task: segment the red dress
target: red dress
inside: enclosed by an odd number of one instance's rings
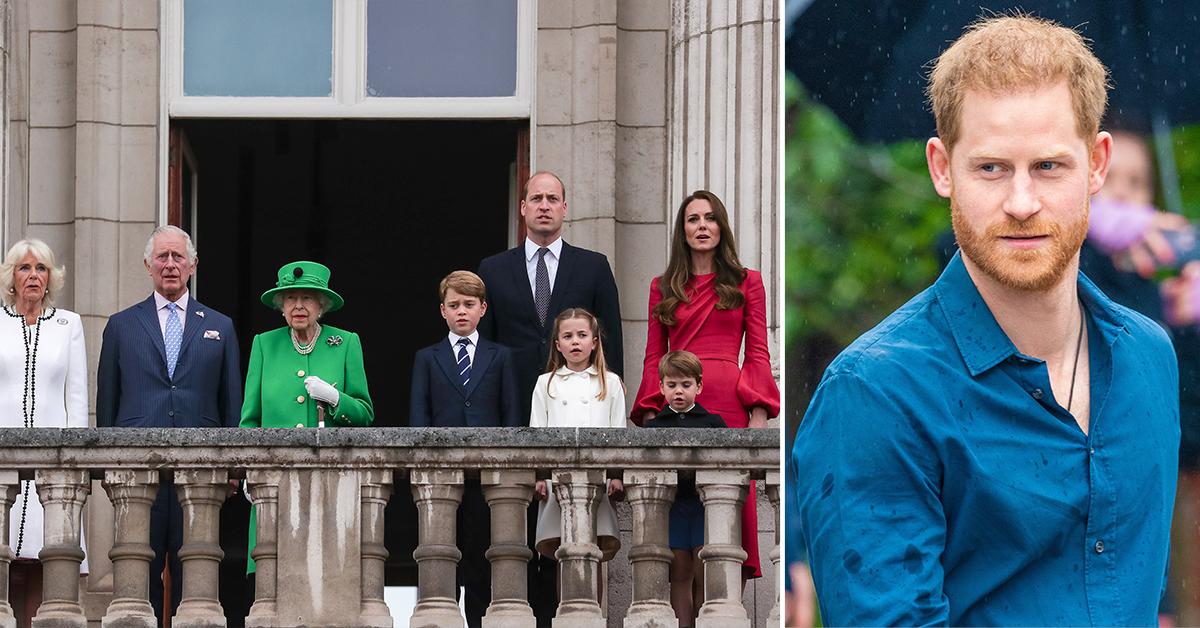
[[[751,407],[765,407],[769,416],[777,416],[780,408],[779,391],[771,372],[766,327],[766,298],[761,273],[748,269],[740,288],[745,297],[742,308],[730,310],[717,310],[718,296],[713,286],[715,274],[696,275],[685,287],[690,302],[680,304],[675,312],[676,324],[665,326],[654,317],[653,310],[662,299],[657,277],[652,281],[649,299],[650,315],[642,381],[631,414],[631,420],[640,426],[647,412],[657,413],[666,405],[659,384],[658,363],[667,350],[687,350],[698,356],[702,362],[704,387],[696,401],[708,411],[720,415],[731,429],[748,427]],[[755,489],[752,482],[743,513],[743,546],[749,556],[743,567],[749,577],[760,577]],[[745,343],[744,361],[738,366],[744,337]]]

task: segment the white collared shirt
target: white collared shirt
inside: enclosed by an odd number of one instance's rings
[[[536,284],[537,252],[541,247],[526,237],[524,245],[528,278],[532,293],[536,295]],[[546,247],[550,250],[545,256],[551,290],[554,288],[557,270],[563,244],[563,239],[560,237]]]
[[[167,305],[172,302],[158,292],[154,292],[157,314],[160,325],[160,329],[165,341],[166,327],[169,311],[168,313]],[[174,302],[181,309],[178,314],[181,332],[185,328],[188,308],[189,293],[186,291]]]
[[[476,348],[479,337],[478,331],[476,330],[466,337],[469,341],[467,348],[467,353],[472,364],[474,364]],[[458,358],[458,341],[464,337],[458,335],[453,332],[449,332],[448,337],[452,350],[452,354],[456,361]]]

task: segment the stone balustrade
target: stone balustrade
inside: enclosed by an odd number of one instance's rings
[[[153,627],[154,619],[147,598],[149,577],[149,510],[159,483],[175,482],[184,514],[183,599],[173,620],[176,627],[225,627],[226,621],[218,599],[218,518],[230,479],[245,479],[258,511],[255,599],[246,626],[393,626],[384,601],[384,510],[396,482],[408,480],[418,512],[418,601],[410,625],[436,627],[465,625],[454,598],[456,561],[455,517],[465,481],[479,479],[491,512],[492,601],[483,624],[491,628],[533,628],[525,571],[531,551],[526,545],[526,513],[536,478],[552,478],[562,512],[562,544],[559,550],[561,599],[555,626],[605,626],[595,582],[600,551],[595,542],[594,510],[607,478],[623,478],[632,516],[632,601],[623,624],[628,628],[678,626],[669,603],[667,519],[680,474],[694,474],[705,509],[705,600],[698,626],[751,626],[740,593],[741,507],[752,479],[762,480],[778,514],[779,452],[778,430],[673,430],[402,428],[285,430],[107,428],[86,430],[0,429],[0,544],[8,539],[9,509],[20,479],[36,479],[45,512],[44,601],[33,624],[40,628],[85,627],[88,620],[79,601],[80,515],[94,478],[102,481],[114,510],[113,598],[102,619],[103,627]],[[12,548],[0,545],[0,628],[14,626],[7,588]],[[778,565],[778,544],[768,555]]]

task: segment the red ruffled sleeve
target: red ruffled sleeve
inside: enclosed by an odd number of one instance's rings
[[[766,328],[766,295],[760,272],[749,269],[741,287],[745,296],[744,313],[745,334],[744,357],[736,390],[741,405],[748,410],[757,407],[766,407],[769,418],[778,416],[780,409],[780,395],[778,387],[772,375]]]
[[[650,412],[657,413],[665,404],[665,398],[662,394],[658,374],[658,364],[668,348],[667,327],[654,317],[654,309],[662,299],[661,293],[658,287],[658,277],[651,281],[649,300],[649,309],[647,339],[642,377],[636,400],[632,407],[630,420],[641,427],[645,413]]]

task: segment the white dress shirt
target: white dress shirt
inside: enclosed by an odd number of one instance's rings
[[[451,346],[452,354],[457,362],[458,356],[458,343],[460,339],[465,338],[469,340],[467,347],[467,352],[472,365],[475,360],[475,354],[479,336],[478,330],[472,332],[469,336],[460,336],[452,332],[448,332],[448,338]]]
[[[165,341],[166,333],[166,326],[169,313],[167,305],[172,302],[158,292],[154,292],[154,296],[156,304],[156,308],[161,331]],[[180,310],[177,315],[179,319],[181,332],[185,328],[189,294],[186,290],[174,303],[179,306]]]
[[[561,237],[545,247],[549,249],[545,257],[551,291],[554,289],[557,270],[563,244]],[[536,284],[537,252],[541,247],[526,237],[525,242],[525,252],[528,277],[532,293],[536,296]]]

